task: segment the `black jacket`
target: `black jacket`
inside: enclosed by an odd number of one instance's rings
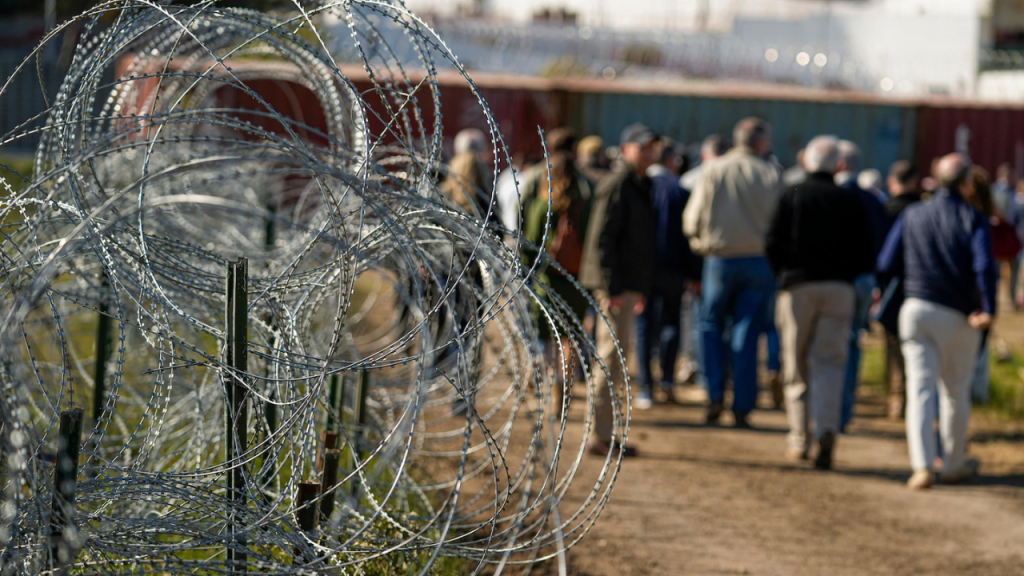
[[[922,197],[920,192],[906,192],[899,195],[890,197],[886,203],[885,208],[889,221],[890,229],[906,208],[915,203],[920,201]]]
[[[802,183],[788,187],[783,191],[769,227],[766,239],[766,255],[778,280],[781,289],[808,282],[837,281],[852,283],[857,276],[873,271],[874,261],[874,244],[871,225],[865,207],[856,192],[836,186],[829,174],[815,173]]]
[[[657,233],[657,218],[652,198],[652,181],[646,177],[641,178],[631,166],[622,166],[602,181],[597,187],[585,244],[581,274],[581,283],[585,288],[606,290],[612,297],[627,291],[646,293],[651,289],[656,263]]]

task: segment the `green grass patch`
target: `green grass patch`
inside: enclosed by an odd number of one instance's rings
[[[1024,418],[1024,356],[1015,352],[1009,361],[998,361],[995,354],[990,354],[990,399],[986,405],[976,405],[975,409],[994,416],[1016,419]],[[888,393],[886,382],[885,361],[885,349],[883,345],[870,343],[863,347],[861,371],[861,382],[875,393],[883,395]]]

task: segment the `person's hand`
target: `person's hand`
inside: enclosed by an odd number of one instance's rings
[[[646,301],[644,296],[638,296],[636,301],[634,304],[634,314],[639,315],[643,314],[646,306]]]
[[[702,285],[700,281],[687,281],[686,285],[686,289],[694,296],[698,298],[702,297]]]
[[[983,331],[990,328],[993,322],[993,317],[988,313],[981,311],[976,311],[969,315],[968,320],[970,326],[976,330]]]
[[[1016,303],[1018,308],[1024,307],[1024,293],[1021,293],[1016,295],[1015,300]]]

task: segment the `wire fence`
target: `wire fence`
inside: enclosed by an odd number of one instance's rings
[[[3,114],[39,72],[32,62],[71,25],[81,30],[67,74],[37,121],[28,108],[0,138],[6,144],[37,141],[33,172],[1,181],[0,216],[4,237],[0,278],[0,500],[0,560],[4,574],[343,574],[495,572],[554,558],[565,574],[565,551],[589,531],[609,497],[621,460],[615,451],[589,476],[580,472],[586,442],[565,436],[568,412],[582,419],[584,439],[594,421],[598,377],[611,378],[587,331],[563,300],[535,277],[536,270],[558,265],[498,224],[493,201],[472,213],[457,208],[438,188],[444,174],[437,69],[440,61],[466,74],[442,39],[398,1],[303,2],[299,13],[282,18],[207,2],[193,6],[109,0],[57,28],[13,70],[0,96]],[[328,12],[346,25],[350,54],[372,81],[357,89],[330,54],[316,21]],[[570,343],[560,354],[545,357],[536,345],[539,324]],[[626,440],[627,390],[612,396],[615,435]],[[500,134],[489,119],[494,157],[509,160]],[[394,56],[398,52],[417,54],[417,72],[411,72]],[[420,107],[434,109],[428,123]]]

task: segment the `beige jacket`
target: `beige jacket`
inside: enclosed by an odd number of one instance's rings
[[[778,172],[773,166],[753,154],[749,149],[735,148],[720,158],[706,165],[683,213],[683,230],[694,252],[703,256],[734,257],[763,255],[765,236],[780,193]]]

